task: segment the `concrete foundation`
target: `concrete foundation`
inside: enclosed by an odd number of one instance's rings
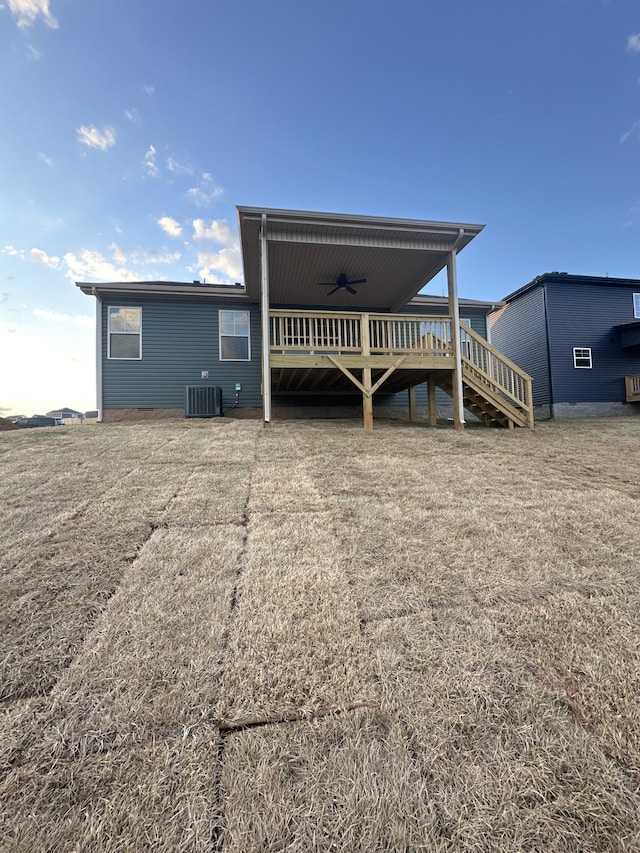
[[[640,404],[635,403],[617,402],[597,402],[555,403],[552,408],[554,418],[606,417],[617,416],[626,416],[640,414]]]

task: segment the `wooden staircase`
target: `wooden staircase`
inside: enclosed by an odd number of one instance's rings
[[[487,426],[512,428],[516,426],[530,428],[534,426],[532,387],[532,378],[466,324],[460,323],[462,356],[463,407]],[[437,386],[453,397],[453,375],[440,374]]]

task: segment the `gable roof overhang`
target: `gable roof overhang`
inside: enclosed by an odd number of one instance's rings
[[[259,300],[261,284],[261,227],[265,221],[268,253],[269,300],[272,305],[339,308],[366,308],[371,310],[392,311],[404,306],[444,267],[451,252],[461,250],[483,229],[483,225],[285,210],[238,206],[237,211],[244,269],[245,289],[250,299]],[[335,282],[342,273],[350,279],[367,279],[366,284],[358,286],[356,297],[344,289],[331,293],[332,287],[319,286],[320,282]]]
[[[534,279],[503,297],[502,302],[509,302],[536,288],[554,284],[587,286],[630,287],[640,290],[640,280],[633,279],[572,274],[565,272],[546,272],[534,278]]]
[[[172,299],[177,298],[190,300],[219,299],[247,300],[246,289],[241,284],[231,285],[207,284],[195,281],[191,283],[160,281],[122,281],[120,282],[104,282],[100,283],[76,282],[76,286],[87,295],[110,296],[129,296],[136,297],[141,295],[163,299]]]

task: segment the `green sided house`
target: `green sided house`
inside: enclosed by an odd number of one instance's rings
[[[465,410],[488,425],[533,427],[531,378],[494,348],[488,340],[488,316],[496,304],[458,298],[456,257],[484,227],[479,225],[244,207],[237,207],[245,283],[230,286],[199,283],[141,282],[77,283],[84,293],[96,297],[97,397],[102,421],[170,415],[210,417],[232,408],[259,409],[266,426],[278,410],[327,415],[362,413],[365,428],[372,429],[374,413],[389,414],[403,405],[413,420],[424,410],[430,423],[449,413],[457,429],[465,425]],[[448,297],[427,296],[420,291],[443,269],[447,269]]]

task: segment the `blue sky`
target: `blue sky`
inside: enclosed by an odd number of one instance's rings
[[[482,223],[488,226],[458,259],[461,296],[496,300],[547,270],[640,278],[640,8],[636,0],[459,0],[454,4],[409,0],[343,0],[222,3],[211,0],[0,0],[0,308],[0,414],[42,411],[65,404],[82,410],[95,407],[94,303],[74,286],[75,281],[169,279],[232,282],[242,278],[236,231],[235,204]]]

